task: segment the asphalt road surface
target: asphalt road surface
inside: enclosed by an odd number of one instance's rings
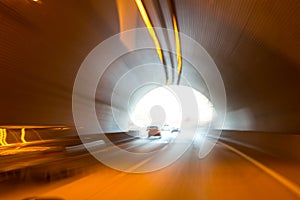
[[[222,142],[218,142],[211,153],[203,159],[198,159],[196,149],[192,146],[175,162],[169,166],[153,172],[137,174],[117,171],[100,163],[89,168],[86,173],[73,177],[47,183],[27,183],[29,184],[20,183],[1,186],[1,190],[0,199],[9,200],[18,200],[36,196],[40,199],[88,200],[109,199],[167,199],[182,199],[191,200],[195,199],[208,200],[232,200],[236,199],[251,200],[278,200],[287,200],[300,199],[299,180],[299,173],[300,165],[288,163],[283,164],[280,160],[272,160],[268,156],[258,152],[253,152],[237,148]],[[134,152],[156,151],[163,148],[168,144],[161,139],[142,139],[120,144],[120,147],[129,151]],[[148,160],[140,164],[140,166],[147,165]],[[85,159],[76,161],[79,162],[86,162]]]

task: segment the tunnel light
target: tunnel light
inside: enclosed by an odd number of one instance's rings
[[[137,104],[133,112],[132,117],[132,122],[136,125],[140,127],[145,127],[151,125],[152,121],[150,113],[151,109],[155,106],[161,106],[164,110],[166,115],[166,119],[165,123],[172,124],[176,124],[180,123],[181,119],[180,118],[181,115],[180,104],[176,98],[172,93],[171,91],[164,87],[160,87],[151,91],[142,97],[142,98]]]
[[[31,0],[36,3],[41,4],[43,2],[40,0]]]
[[[3,129],[3,141],[4,145],[8,145],[8,143],[6,141],[7,133],[6,129]]]
[[[3,139],[3,132],[1,128],[0,131],[0,143],[3,147],[4,146]]]
[[[180,48],[181,50],[180,43],[179,32],[177,24],[176,18],[173,13],[172,19],[174,31],[175,37],[176,50],[177,60],[177,73],[179,74],[181,73],[182,65],[181,51]]]
[[[143,4],[141,0],[135,0],[137,6],[144,22],[153,40],[156,47],[156,50],[161,62],[163,62],[163,57],[161,47],[159,41],[155,32],[153,28],[153,26],[151,22]]]
[[[175,127],[180,128],[181,124],[186,122],[182,118],[182,114],[181,105],[179,100],[175,94],[167,87],[160,87],[151,91],[142,97],[135,107],[131,116],[131,120],[134,126],[141,127],[146,127],[152,125],[153,121],[151,113],[151,109],[156,106],[160,106],[164,110],[165,118],[163,124],[167,124],[171,127]],[[192,89],[194,93],[198,106],[198,125],[203,125],[211,121],[213,117],[214,111],[213,106],[209,100],[202,94],[196,90]]]
[[[4,129],[0,128],[0,144],[3,146],[8,145],[6,141],[7,134],[6,129]]]
[[[27,143],[26,139],[25,138],[25,133],[26,135],[25,128],[22,128],[21,131],[21,140],[23,143]]]

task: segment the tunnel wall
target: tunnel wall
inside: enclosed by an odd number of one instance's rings
[[[269,132],[242,131],[231,131],[227,130],[223,131],[220,137],[221,141],[227,142],[245,147],[263,152],[277,157],[281,157],[286,159],[290,159],[296,161],[300,161],[299,147],[300,141],[300,135],[298,134],[279,133]]]
[[[139,132],[137,131],[129,131],[127,132],[122,132],[110,133],[106,133],[105,135],[112,143],[117,144],[130,141],[136,139],[136,138],[139,134]]]

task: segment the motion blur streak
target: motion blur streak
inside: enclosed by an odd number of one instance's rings
[[[25,140],[26,131],[25,133],[25,128],[22,128],[21,131],[21,140],[23,143],[27,143],[26,138]]]
[[[66,145],[68,138],[61,140],[52,140],[47,143],[36,144],[36,147],[45,147],[49,149],[42,151],[34,150],[30,147],[13,152],[13,161],[31,165],[28,169],[33,179],[38,178],[39,182],[32,182],[30,178],[20,183],[10,184],[0,183],[0,188],[7,192],[0,195],[1,199],[18,200],[33,196],[38,196],[42,199],[49,199],[53,197],[66,200],[81,200],[88,199],[92,200],[105,199],[190,199],[224,200],[243,199],[247,200],[260,199],[280,199],[295,200],[299,199],[299,189],[295,184],[298,178],[293,171],[293,165],[298,170],[297,165],[275,159],[271,165],[266,165],[266,160],[272,160],[272,158],[257,151],[252,152],[234,147],[225,142],[218,142],[209,156],[204,159],[197,159],[193,147],[189,148],[186,153],[170,166],[151,173],[134,174],[116,171],[96,161],[85,151],[83,145],[71,146],[75,144],[73,139],[66,151],[57,150],[58,146]],[[133,139],[117,144],[119,148],[135,153],[143,153],[162,149],[169,145],[183,145],[179,143],[172,143],[172,139],[176,134],[164,131],[161,139]],[[160,161],[150,156],[131,167],[132,170],[145,167],[153,161]],[[26,171],[17,171],[9,175],[15,179],[23,179]],[[96,145],[94,151],[107,152],[112,146]],[[79,171],[81,175],[74,176],[73,170]],[[108,158],[113,159],[119,157],[117,153]],[[278,170],[282,164],[284,169],[290,169],[282,171]],[[25,155],[17,159],[18,152]],[[124,162],[131,162],[127,158],[123,158]],[[0,169],[6,165],[0,162]],[[39,184],[43,180],[49,184]],[[27,130],[28,138],[32,132]],[[16,165],[11,161],[11,167]],[[10,162],[9,156],[6,163]],[[56,132],[57,135],[64,132]],[[263,158],[263,162],[257,161]],[[119,143],[120,140],[113,140]],[[54,144],[57,148],[53,149]]]
[[[150,34],[155,44],[157,53],[159,57],[161,62],[163,62],[163,58],[162,51],[160,46],[159,41],[154,30],[144,6],[141,0],[135,0],[136,3],[140,13],[146,26],[147,27]]]
[[[3,141],[4,145],[8,145],[7,141],[6,143],[7,134],[6,129],[3,129]]]
[[[107,0],[54,1],[46,0],[0,0],[0,100],[0,200],[28,200],[35,196],[51,200],[120,199],[167,200],[171,199],[202,200],[300,200],[300,174],[300,19],[300,0],[294,0]],[[120,172],[111,168],[93,157],[86,147],[106,157],[108,161],[115,160],[122,165],[139,169],[149,168],[160,162],[150,156],[137,161],[133,158],[121,157],[121,150],[110,144],[109,140],[123,150],[133,154],[157,153],[165,147],[173,143],[164,141],[164,130],[161,139],[148,138],[148,133],[143,128],[140,133],[127,127],[131,120],[129,115],[138,101],[157,85],[143,85],[149,82],[160,82],[159,86],[165,84],[165,73],[161,65],[167,66],[171,84],[176,85],[179,72],[180,85],[190,85],[209,99],[219,115],[219,96],[212,98],[210,87],[217,82],[201,74],[206,72],[208,59],[198,56],[197,46],[186,46],[184,35],[201,45],[217,66],[226,88],[226,118],[221,136],[211,152],[204,159],[199,159],[200,142],[209,140],[216,141],[213,132],[197,139],[184,155],[167,167],[153,172],[138,174]],[[81,66],[88,63],[96,67],[87,69],[88,73],[81,87],[83,92],[73,93],[77,75],[81,72]],[[75,129],[72,98],[78,97],[79,113],[86,119]],[[175,137],[185,133],[181,127],[174,132],[172,126],[168,134]],[[133,35],[127,38],[127,32],[144,29],[143,36]],[[123,53],[102,64],[100,57],[109,57],[116,52]],[[107,41],[118,33],[116,42],[119,46],[110,45]],[[131,50],[148,41],[150,48]],[[156,27],[172,30],[166,37]],[[90,123],[90,112],[96,112],[94,116],[96,124]],[[103,47],[103,52],[92,51],[97,46]],[[144,70],[138,70],[137,66],[146,66]],[[104,131],[94,131],[99,125]],[[86,59],[91,54],[95,55],[92,60]],[[114,149],[117,154],[106,154]],[[156,99],[164,98],[157,94]],[[78,136],[79,129],[84,133]],[[91,109],[84,109],[92,104]],[[101,71],[103,76],[96,75]]]
[[[6,130],[1,128],[0,129],[0,144],[3,146],[7,145],[6,140]]]
[[[263,171],[250,163],[242,157],[221,144],[217,144],[211,155],[202,160],[196,159],[192,147],[176,162],[172,165],[155,172],[142,174],[134,174],[119,172],[103,165],[99,164],[94,170],[92,174],[83,177],[67,184],[59,184],[54,188],[45,192],[41,191],[36,188],[35,194],[43,198],[54,196],[58,196],[66,200],[71,199],[81,200],[86,199],[92,200],[105,199],[189,199],[225,200],[242,199],[248,200],[259,199],[300,199],[289,190],[288,190]],[[155,149],[163,145],[161,140],[148,140],[146,139],[142,145],[131,149],[131,151],[138,152],[144,149]],[[141,167],[149,164],[149,157],[132,168]],[[125,148],[131,146],[139,140],[123,143],[121,146]]]
[[[281,183],[285,186],[292,191],[300,198],[300,188],[295,184],[284,177],[271,169],[267,167],[261,163],[252,158],[238,150],[224,143],[220,142],[219,143],[221,144],[232,151],[244,158],[268,174]]]
[[[178,67],[178,76],[181,72],[182,66],[181,49],[180,44],[179,32],[177,24],[177,22],[174,12],[172,15],[172,20],[174,28],[175,35],[176,45],[177,62],[178,66],[177,69]]]

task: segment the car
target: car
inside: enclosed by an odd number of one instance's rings
[[[175,133],[178,132],[176,133],[180,132],[180,129],[179,128],[173,128],[171,131],[171,133]]]
[[[158,126],[148,126],[146,130],[147,132],[148,130],[148,137],[154,137],[152,136],[156,137],[159,137],[160,139],[161,135],[161,131],[160,131]]]
[[[167,124],[163,125],[163,126],[161,130],[164,131],[170,131],[171,129],[172,128],[168,125]]]

